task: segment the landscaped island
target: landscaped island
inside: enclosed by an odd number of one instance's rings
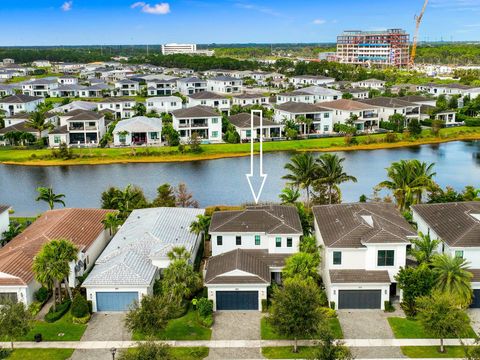
[[[0,149],[0,163],[16,165],[48,166],[57,165],[86,165],[143,162],[172,162],[193,161],[245,156],[250,155],[250,143],[242,144],[227,144],[201,145],[201,152],[181,151],[176,147],[165,146],[161,147],[117,148],[93,148],[73,149],[71,158],[54,157],[51,149],[28,149],[8,148]],[[346,144],[349,138],[335,137],[302,140],[280,141],[267,142],[263,144],[263,152],[290,151],[337,151],[368,150],[412,146],[460,140],[480,140],[480,127],[455,127],[441,129],[438,136],[434,136],[430,130],[424,130],[419,137],[409,137],[399,134],[393,137],[391,133],[384,134],[364,135],[353,137],[357,141]],[[255,149],[258,150],[259,145],[255,143]]]

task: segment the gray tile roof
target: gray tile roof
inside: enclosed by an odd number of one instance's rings
[[[336,283],[386,283],[390,284],[391,282],[388,271],[384,270],[379,271],[375,270],[371,271],[369,270],[357,269],[355,270],[329,270],[329,274],[331,283],[335,284]]]
[[[251,250],[237,249],[209,258],[206,267],[205,284],[223,284],[250,283],[261,284],[265,283],[269,284],[271,281],[271,275],[270,266],[281,267],[285,264],[285,259],[291,254],[269,254],[267,250]],[[234,270],[240,270],[252,275],[249,276],[225,276],[225,274]]]
[[[72,116],[67,119],[67,121],[89,120],[97,120],[102,119],[103,115],[97,112],[92,111],[88,110],[80,110],[79,112]],[[77,110],[73,110],[72,112],[77,112]]]
[[[226,211],[214,212],[212,218],[209,232],[215,232],[219,233],[226,232],[257,232],[269,234],[302,234],[303,232],[299,216],[296,207],[283,205],[266,205],[264,206],[256,206],[248,207],[244,210],[234,211]]]
[[[366,99],[360,99],[356,101],[358,101],[366,104],[383,107],[394,108],[415,107],[419,105],[408,101],[403,100],[399,98],[381,97],[374,97],[376,98]]]
[[[329,109],[316,105],[306,103],[296,102],[292,102],[290,101],[276,106],[276,109],[292,113],[317,113],[325,111],[330,111]],[[297,95],[299,94],[294,94]]]
[[[176,110],[171,113],[177,118],[186,118],[207,117],[219,117],[220,115],[216,112],[214,108],[205,106],[198,105],[193,107],[182,109]]]
[[[409,243],[408,237],[412,236],[416,236],[416,232],[401,215],[393,204],[381,203],[356,203],[352,204],[342,204],[315,206],[312,208],[315,220],[324,242],[327,247],[340,248],[358,248],[363,247],[367,244],[404,243]]]
[[[68,125],[64,125],[56,128],[49,132],[51,133],[48,134],[68,134]]]
[[[250,128],[251,126],[251,114],[247,113],[239,113],[237,114],[229,117],[229,121],[235,126],[239,128]],[[263,126],[281,126],[281,124],[277,124],[270,120],[265,118],[262,119]],[[254,115],[254,127],[259,127],[260,125],[260,118],[258,115]]]
[[[7,205],[0,204],[0,214],[10,209],[10,207],[11,206]]]
[[[424,204],[414,205],[412,208],[415,213],[419,215],[436,234],[448,245],[452,247],[480,247],[480,220],[471,215],[477,214],[480,218],[480,202],[456,202],[458,203]]]
[[[8,96],[2,99],[0,99],[0,103],[26,103],[42,99],[44,98],[40,97],[32,96],[20,94],[16,94],[14,95]]]
[[[182,208],[150,208],[134,210],[97,260],[94,268],[85,281],[83,286],[149,286],[153,280],[158,270],[156,266],[152,265],[152,258],[165,258],[170,250],[176,246],[183,246],[191,253],[194,249],[198,240],[198,236],[190,232],[190,224],[196,220],[196,216],[204,213],[204,209]]]
[[[29,127],[25,121],[19,123],[0,129],[0,134],[5,134],[12,131],[25,132],[34,133],[35,135],[38,134],[38,130],[35,129],[31,127]]]
[[[189,98],[200,100],[217,99],[227,99],[227,97],[213,92],[207,91],[199,91],[201,92],[196,92],[198,93],[188,95]]]

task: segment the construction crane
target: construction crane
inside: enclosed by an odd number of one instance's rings
[[[429,0],[425,0],[424,3],[423,7],[419,15],[415,15],[416,26],[412,45],[412,49],[409,64],[411,68],[414,64],[416,53],[417,44],[418,38],[419,28],[425,11]]]

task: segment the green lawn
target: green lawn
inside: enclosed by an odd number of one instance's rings
[[[32,330],[24,337],[19,340],[21,341],[34,341],[34,334],[41,333],[44,341],[79,341],[85,331],[87,325],[73,323],[71,315],[69,311],[66,315],[57,321],[52,323],[48,323],[43,321],[35,321]]]
[[[388,321],[396,338],[401,339],[405,339],[427,338],[431,339],[432,338],[437,338],[426,332],[418,321],[405,318],[395,317],[389,317]],[[469,338],[474,338],[477,336],[471,327],[468,332],[464,337]]]
[[[96,164],[118,162],[149,162],[186,161],[218,158],[222,157],[248,155],[250,151],[250,144],[219,144],[201,145],[202,152],[197,154],[189,152],[180,153],[177,147],[164,146],[160,147],[138,148],[108,148],[74,149],[73,153],[78,157],[69,160],[53,159],[51,149],[15,149],[3,146],[0,150],[0,162],[40,165]],[[457,127],[453,128],[442,129],[439,138],[432,137],[429,130],[425,130],[421,137],[417,140],[411,139],[395,143],[375,142],[380,141],[386,136],[382,134],[356,137],[360,145],[346,146],[343,137],[312,139],[302,140],[265,142],[263,146],[263,152],[288,151],[327,151],[369,149],[373,150],[382,148],[417,145],[424,143],[433,143],[458,139],[480,139],[480,127]],[[258,150],[259,144],[255,144],[255,149]]]
[[[311,353],[311,348],[307,347],[298,347],[298,352],[296,353],[293,352],[293,346],[284,346],[282,347],[262,347],[262,354],[265,358],[270,359],[304,359],[309,357]]]
[[[25,226],[27,222],[33,223],[33,220],[34,222],[36,218],[34,217],[13,217],[11,216],[10,218],[11,222],[16,222],[21,225],[24,226]]]
[[[197,320],[197,315],[195,311],[189,310],[185,316],[179,318],[170,320],[166,328],[156,334],[154,338],[160,340],[210,340],[211,336],[211,329],[200,325]],[[135,331],[132,336],[133,340],[144,340],[148,337]]]
[[[175,359],[182,360],[198,360],[203,359],[208,356],[209,352],[209,348],[205,347],[170,347],[170,354],[174,356]],[[125,350],[129,353],[135,353],[135,348],[132,348]]]
[[[69,359],[72,355],[74,351],[73,349],[15,349],[11,355],[6,359],[11,360],[64,360]]]
[[[261,319],[261,340],[288,340],[288,337],[283,336],[276,333],[265,317]],[[329,321],[330,328],[335,338],[339,339],[343,339],[343,333],[338,318],[330,318]],[[310,339],[305,337],[304,339]]]
[[[439,346],[407,346],[405,347],[401,347],[401,350],[404,355],[410,358],[465,358],[465,354],[463,346],[446,346],[445,349],[446,350],[443,354],[439,352]]]

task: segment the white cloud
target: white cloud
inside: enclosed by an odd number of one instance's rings
[[[243,3],[239,2],[241,3],[236,3],[235,6],[239,8],[249,10],[256,11],[267,14],[272,16],[279,17],[283,15],[280,13],[270,8],[262,6],[258,6],[253,4],[246,3]]]
[[[141,11],[148,14],[163,15],[170,13],[170,5],[167,3],[160,3],[152,5],[149,4],[144,2],[136,2],[130,6],[133,9],[139,7],[141,8]]]
[[[315,19],[314,21],[313,19],[313,24],[318,25],[322,25],[326,23],[326,20],[322,19]]]
[[[73,1],[67,1],[62,4],[61,9],[66,12],[71,10],[73,5]]]

